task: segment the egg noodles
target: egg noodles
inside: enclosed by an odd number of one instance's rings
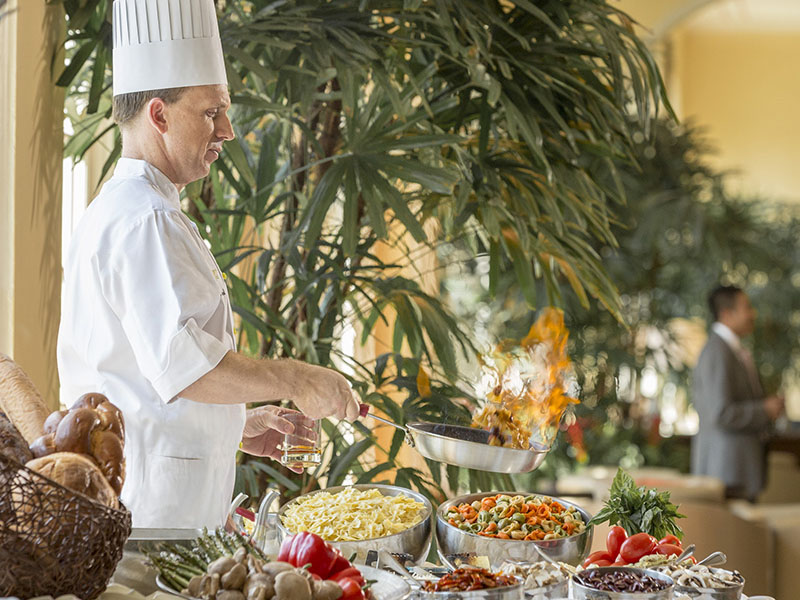
[[[360,541],[395,534],[410,528],[423,520],[425,507],[423,503],[404,495],[384,496],[377,488],[361,490],[351,487],[335,493],[321,492],[301,498],[287,508],[282,518],[283,525],[293,533],[304,531],[312,532],[329,541]]]

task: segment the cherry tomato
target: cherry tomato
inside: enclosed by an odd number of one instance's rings
[[[682,547],[681,541],[675,536],[670,534],[657,541],[659,545],[664,544],[672,544],[677,546]]]
[[[619,557],[629,563],[633,563],[645,556],[651,553],[656,545],[649,535],[645,533],[638,533],[629,537],[621,546]]]
[[[682,549],[678,546],[673,544],[665,543],[659,543],[655,549],[655,553],[667,556],[674,555],[681,555]]]
[[[600,550],[592,553],[587,557],[583,563],[583,567],[585,568],[592,564],[596,564],[601,561],[613,562],[614,558],[609,552]]]
[[[364,600],[365,596],[364,592],[358,582],[352,578],[346,577],[337,582],[342,589],[342,595],[340,600]]]
[[[612,557],[616,557],[619,553],[620,548],[622,544],[627,538],[627,534],[624,528],[620,526],[613,526],[609,532],[606,541],[607,550]]]
[[[361,572],[355,567],[350,567],[339,572],[329,577],[328,579],[338,582],[344,578],[350,578],[356,581],[361,586],[365,585],[365,581]]]
[[[627,563],[623,560],[620,558],[619,558],[613,562],[611,566],[625,566],[629,563]]]

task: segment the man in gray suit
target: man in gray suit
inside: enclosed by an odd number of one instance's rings
[[[783,398],[776,396],[765,397],[751,355],[741,343],[741,338],[753,333],[755,321],[755,312],[747,295],[737,287],[725,286],[714,290],[708,299],[714,322],[693,374],[693,403],[699,415],[699,431],[692,441],[692,473],[717,477],[724,482],[727,496],[754,501],[765,485],[766,441],[773,421],[779,417],[784,408]]]

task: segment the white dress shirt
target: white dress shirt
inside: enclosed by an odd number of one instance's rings
[[[119,159],[113,176],[87,210],[76,231],[68,253],[58,344],[58,363],[62,401],[68,406],[85,392],[101,392],[123,411],[126,426],[125,445],[127,473],[121,499],[132,513],[134,527],[215,527],[223,523],[232,494],[235,475],[235,457],[245,422],[245,405],[202,404],[178,397],[180,392],[215,367],[228,351],[236,351],[232,315],[226,284],[212,255],[193,222],[181,212],[178,191],[164,174],[143,160]]]
[[[723,340],[731,349],[745,368],[748,374],[753,390],[760,393],[762,388],[754,361],[751,354],[748,349],[744,347],[739,336],[727,326],[719,322],[714,322],[711,328],[713,332],[720,336]]]

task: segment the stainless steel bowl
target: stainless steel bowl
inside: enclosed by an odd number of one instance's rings
[[[440,556],[446,556],[464,553],[473,553],[479,556],[487,556],[492,568],[497,569],[505,561],[532,563],[543,559],[537,549],[552,559],[576,566],[582,562],[588,555],[591,548],[593,528],[588,526],[583,533],[559,539],[538,541],[508,540],[486,537],[463,531],[449,524],[445,516],[451,506],[483,499],[485,497],[500,494],[529,496],[535,493],[528,492],[501,492],[493,491],[460,496],[442,503],[437,510],[436,534]],[[567,507],[574,506],[587,524],[592,515],[573,503],[554,497],[552,498]]]
[[[569,597],[569,579],[566,579],[549,585],[536,588],[525,588],[525,596],[526,600],[561,600]]]
[[[666,575],[654,570],[625,567],[600,567],[591,570],[606,571],[630,571],[648,575],[656,579],[662,580],[669,584],[665,589],[652,592],[613,592],[600,590],[586,586],[580,583],[575,575],[572,579],[572,599],[577,600],[673,600],[674,581]]]
[[[521,581],[515,585],[501,587],[483,590],[467,591],[439,592],[427,592],[420,590],[415,592],[414,597],[423,600],[524,600],[523,585]]]
[[[394,554],[409,554],[415,563],[423,561],[428,555],[432,539],[432,519],[433,509],[429,500],[423,495],[417,492],[400,487],[381,484],[358,484],[353,486],[338,486],[312,492],[292,500],[283,505],[278,512],[277,527],[279,544],[287,537],[293,535],[282,523],[282,517],[288,508],[303,498],[322,492],[335,493],[350,487],[362,490],[377,489],[385,496],[405,495],[424,504],[426,510],[421,522],[406,530],[395,534],[361,541],[330,542],[332,546],[338,548],[347,559],[352,555],[356,555],[355,562],[364,563],[368,552],[372,550],[385,550]]]
[[[709,588],[698,588],[679,585],[676,580],[675,587],[675,595],[684,595],[690,598],[700,600],[739,600],[742,596],[743,590],[745,583],[744,578],[740,575],[741,580],[739,584],[725,587]],[[713,568],[709,571],[716,572],[726,571],[723,569],[719,569]]]
[[[559,565],[545,561],[538,561],[533,563],[518,563],[504,562],[500,568],[503,573],[520,577],[523,581],[526,600],[562,600],[569,597],[569,588],[570,574]],[[536,582],[544,575],[546,579],[553,576],[559,577],[547,585],[540,585]],[[557,568],[558,575],[553,574]]]
[[[530,450],[523,450],[489,445],[489,432],[481,429],[463,426],[435,423],[419,422],[407,424],[407,429],[413,440],[416,448],[423,456],[432,460],[468,468],[500,473],[520,473],[532,471],[542,463],[550,448],[543,447]]]

